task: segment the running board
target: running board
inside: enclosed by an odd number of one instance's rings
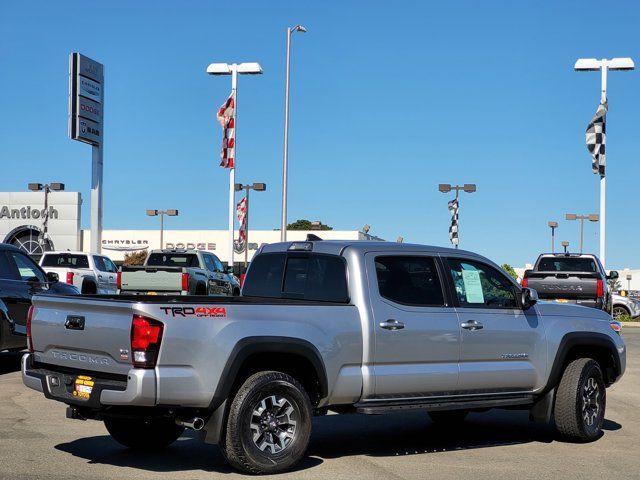
[[[401,400],[367,401],[361,402],[355,405],[358,413],[374,415],[407,410],[443,411],[448,410],[498,408],[522,405],[533,405],[534,401],[533,395],[517,395],[519,396],[500,397],[492,396],[474,397],[438,399]]]

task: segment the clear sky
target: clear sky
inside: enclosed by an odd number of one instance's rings
[[[28,182],[60,181],[84,194],[83,224],[89,223],[90,147],[67,138],[68,54],[76,50],[105,64],[105,154],[104,226],[108,229],[157,228],[157,220],[143,215],[147,208],[179,208],[180,217],[168,219],[168,229],[226,229],[228,174],[218,166],[221,131],[214,114],[230,91],[230,77],[208,77],[204,71],[210,62],[260,61],[265,75],[239,78],[237,149],[238,181],[267,183],[268,191],[252,196],[251,228],[279,228],[282,154],[285,29],[301,22],[309,31],[293,39],[291,114],[289,219],[318,219],[338,229],[356,229],[368,222],[372,233],[393,241],[400,235],[407,241],[448,246],[448,196],[437,192],[438,183],[478,183],[478,192],[461,198],[461,247],[482,253],[496,261],[522,265],[550,248],[549,220],[560,221],[557,239],[579,244],[579,223],[563,221],[564,213],[598,213],[599,188],[584,141],[584,131],[599,102],[599,74],[572,71],[577,57],[631,56],[638,62],[640,6],[637,2],[562,1],[252,1],[0,1],[0,191],[21,191]],[[638,252],[638,108],[640,104],[640,72],[612,72],[609,77],[608,154],[608,267],[640,267]],[[585,224],[585,249],[598,252],[597,224]]]

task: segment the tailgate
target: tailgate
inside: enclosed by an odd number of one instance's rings
[[[56,297],[37,295],[33,297],[34,310],[31,327],[35,361],[71,368],[117,374],[126,374],[132,367],[130,351],[130,339],[133,314],[131,302],[112,300],[98,300],[67,297]]]
[[[133,290],[138,291],[176,291],[178,292],[182,290],[182,268],[170,267],[148,267],[148,268],[132,271],[126,271],[124,268],[121,274],[121,291]]]
[[[529,287],[535,289],[541,299],[567,299],[571,300],[590,299],[597,299],[597,284],[598,274],[589,272],[532,272],[527,277]]]

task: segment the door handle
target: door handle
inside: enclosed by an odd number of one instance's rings
[[[393,331],[402,329],[406,326],[401,322],[394,319],[390,319],[388,320],[380,323],[379,326],[384,329],[391,330]]]
[[[464,330],[465,329],[473,331],[483,329],[483,325],[482,323],[475,320],[470,320],[462,323],[461,326]]]

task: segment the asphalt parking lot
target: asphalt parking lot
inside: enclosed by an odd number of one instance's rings
[[[628,363],[626,376],[609,391],[604,435],[598,442],[583,445],[569,444],[558,441],[549,427],[529,423],[525,412],[495,411],[483,414],[472,414],[464,426],[456,429],[435,427],[423,413],[398,414],[383,416],[328,416],[315,419],[312,442],[307,457],[298,470],[280,477],[300,479],[346,479],[354,477],[384,479],[457,479],[461,478],[488,479],[567,479],[640,478],[640,416],[636,407],[640,404],[640,328],[627,328],[623,334],[628,346]],[[19,371],[19,354],[0,354],[0,479],[113,479],[134,478],[211,479],[240,477],[228,468],[216,447],[201,444],[190,433],[162,453],[132,453],[110,439],[101,422],[66,420],[64,405],[46,400],[39,394],[22,386]]]

